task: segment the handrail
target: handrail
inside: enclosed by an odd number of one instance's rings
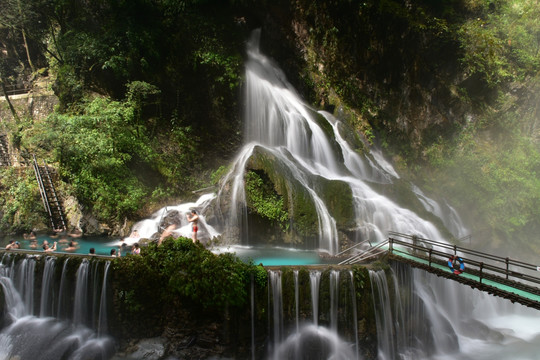
[[[361,245],[366,243],[367,241],[372,247],[371,241],[368,239],[365,240],[360,242],[334,255],[336,257],[341,255]]]
[[[352,263],[361,261],[375,254],[377,249],[378,250],[380,249],[384,246],[389,244],[389,240],[386,240],[369,249],[368,250],[357,255],[351,257],[339,263],[338,265],[352,264]]]
[[[498,262],[508,263],[509,265],[513,265],[526,268],[529,270],[537,271],[537,266],[532,264],[526,263],[518,260],[507,258],[509,257],[504,258],[500,256],[495,255],[473,250],[462,247],[455,245],[418,237],[414,235],[408,235],[395,232],[389,232],[389,236],[390,235],[398,236],[410,239],[416,239],[426,243],[431,244],[445,248],[454,250],[454,256],[458,251],[462,253],[476,256]]]
[[[54,230],[55,227],[51,209],[49,203],[43,182],[43,180],[39,168],[35,154],[33,154],[33,167],[36,177],[41,196],[45,209],[47,212],[49,216],[49,218],[51,222],[51,226]]]
[[[43,163],[46,175],[50,184],[50,189],[54,198],[54,203],[56,206],[61,223],[62,226],[61,229],[65,229],[66,227],[66,223],[64,217],[56,191],[52,182],[52,179],[47,165],[43,159]]]
[[[33,88],[24,86],[22,87],[15,85],[5,85],[5,90],[6,88],[5,94],[4,94],[4,90],[0,89],[0,95],[16,95],[19,94],[27,93]]]
[[[527,270],[536,272],[537,268],[535,265],[512,259],[463,248],[455,245],[441,243],[436,241],[421,238],[421,242],[431,245],[437,245],[442,249],[430,248],[424,245],[420,245],[418,241],[412,243],[394,238],[389,237],[389,252],[398,251],[403,251],[394,247],[394,244],[402,246],[406,249],[415,251],[414,256],[428,261],[431,268],[433,262],[445,263],[450,255],[455,255],[459,253],[467,267],[467,272],[478,274],[481,284],[483,278],[495,278],[503,282],[507,281],[517,283],[524,286],[533,286],[522,281],[540,285],[540,276],[536,276],[526,273]],[[412,240],[413,236],[399,234],[399,236]],[[510,265],[523,270],[522,272],[510,269]],[[451,253],[445,252],[444,249],[452,251]],[[494,262],[493,264],[485,261],[487,260]],[[536,289],[536,292],[540,293],[540,289]],[[461,255],[466,253],[469,257]]]
[[[47,164],[43,160],[43,174],[40,169],[35,154],[32,154],[33,160],[33,167],[43,203],[46,211],[48,213],[52,229],[57,230],[66,229],[66,222],[54,186]],[[51,207],[51,203],[52,201],[58,214],[56,218]],[[48,195],[44,181],[44,177],[48,182],[50,193]],[[57,221],[61,223],[56,224]]]

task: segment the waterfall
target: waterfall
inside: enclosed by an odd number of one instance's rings
[[[314,109],[302,100],[277,64],[259,51],[259,32],[255,31],[247,46],[246,77],[245,88],[244,145],[237,155],[216,194],[206,194],[195,203],[167,206],[134,226],[144,233],[143,237],[152,237],[159,230],[165,216],[175,209],[182,215],[189,207],[196,207],[202,215],[204,228],[210,227],[204,214],[208,212],[213,231],[207,231],[198,238],[207,240],[219,235],[224,245],[257,245],[256,240],[250,239],[254,234],[249,231],[244,175],[252,160],[263,154],[272,161],[272,167],[279,177],[301,189],[306,203],[314,209],[313,230],[317,232],[316,239],[306,238],[303,247],[335,255],[340,249],[340,238],[347,237],[352,242],[369,239],[372,244],[386,240],[389,231],[411,234],[443,242],[441,234],[433,224],[379,192],[399,179],[399,175],[378,149],[366,149],[362,155],[355,146],[349,144],[351,130],[332,114]],[[324,191],[325,184],[337,184],[348,187],[352,196],[349,217],[338,226],[336,211]],[[183,231],[188,224],[183,221],[175,235],[189,236],[189,232]],[[420,210],[427,197],[418,195],[418,206]]]
[[[278,345],[281,343],[283,334],[283,311],[282,292],[281,271],[269,271],[269,291],[273,295],[271,296],[272,312],[273,316],[272,318],[272,322],[269,321],[269,323],[273,324],[273,344]],[[275,355],[274,360],[281,360],[277,356],[278,352],[273,349],[270,350],[273,350]]]
[[[63,318],[67,317],[68,311],[66,311],[68,302],[64,301],[66,290],[67,283],[66,281],[67,271],[67,267],[69,259],[70,258],[66,258],[63,265],[61,274],[61,278],[59,288],[58,304],[56,316],[58,318]]]
[[[311,296],[312,302],[313,322],[316,327],[318,325],[319,311],[319,291],[321,272],[319,271],[310,271]]]
[[[54,281],[54,274],[56,257],[50,256],[46,258],[44,269],[43,271],[40,307],[40,317],[52,316],[53,314],[54,293],[53,289],[55,288],[53,281]]]
[[[353,326],[353,334],[339,331],[338,326],[320,326],[318,317],[319,311],[320,284],[322,276],[332,278],[339,279],[338,270],[323,273],[317,270],[313,270],[305,274],[309,279],[304,283],[309,285],[309,291],[305,295],[311,297],[307,300],[311,303],[312,316],[304,318],[300,321],[299,303],[305,300],[300,297],[299,279],[300,273],[296,270],[286,276],[292,276],[292,281],[285,282],[294,288],[292,293],[282,288],[283,276],[280,271],[268,270],[270,281],[273,285],[268,289],[272,293],[269,297],[275,305],[273,309],[274,314],[273,327],[274,338],[269,350],[269,358],[283,360],[308,359],[332,359],[341,360],[360,359],[358,341],[358,328]],[[345,313],[350,311],[355,317],[348,316],[346,321],[356,324],[356,294],[351,286],[351,304],[341,304],[338,298],[339,294],[337,282],[332,285],[335,300],[332,311],[336,314],[340,310]],[[292,317],[286,319],[283,307],[285,302],[288,304],[287,308],[295,311],[290,313]],[[291,298],[283,299],[285,293],[295,295]],[[279,312],[281,319],[275,319],[275,314]],[[356,337],[350,342],[346,341],[347,337]],[[354,310],[340,308],[349,306]],[[327,303],[328,299],[322,299]]]
[[[89,317],[88,312],[89,312],[88,301],[88,284],[89,262],[87,259],[83,259],[77,271],[76,276],[76,285],[74,302],[73,321],[76,324],[86,324]]]
[[[338,322],[338,308],[339,286],[339,278],[340,272],[336,270],[331,270],[330,275],[330,318],[331,322],[330,323],[330,327],[332,330],[337,332]]]
[[[167,206],[153,213],[149,219],[145,219],[135,224],[132,230],[137,230],[141,238],[158,238],[160,233],[165,227],[164,222],[165,220],[177,226],[171,233],[175,236],[191,237],[191,225],[185,216],[193,209],[198,210],[199,218],[199,228],[198,237],[211,239],[219,235],[219,232],[207,223],[204,213],[205,209],[215,200],[215,194],[205,194],[195,202],[184,203],[179,205]],[[138,239],[125,238],[126,243],[135,242],[139,240]]]
[[[299,333],[299,278],[299,274],[298,270],[294,270],[293,273],[294,277],[295,295],[295,318],[296,332]]]
[[[370,271],[377,325],[379,360],[403,359],[409,360],[447,359],[456,358],[473,359],[530,360],[539,359],[540,343],[540,315],[538,311],[488,294],[453,281],[444,279],[402,263],[392,263],[389,271]]]
[[[450,232],[458,239],[468,235],[468,231],[456,210],[446,202],[440,204],[423,193],[417,186],[413,185],[412,190],[422,204],[425,209],[439,218]]]
[[[0,265],[0,284],[6,311],[4,318],[0,323],[4,326],[0,331],[0,359],[19,359],[23,360],[42,359],[109,359],[114,352],[114,344],[111,338],[102,335],[106,329],[103,322],[106,317],[106,291],[101,292],[99,335],[91,328],[84,326],[82,315],[85,309],[85,293],[82,289],[88,284],[88,261],[83,261],[77,272],[76,294],[70,294],[66,272],[67,259],[64,263],[60,283],[54,279],[56,260],[51,256],[35,256],[18,259],[14,256],[4,256]],[[56,308],[58,313],[63,313],[62,305],[72,301],[74,295],[75,309],[72,319],[61,320],[51,316]],[[34,281],[38,262],[42,262],[43,273],[41,283]],[[33,286],[38,286],[40,296],[33,292]],[[105,264],[105,275],[103,281],[106,282],[108,264]],[[34,304],[39,311],[39,317],[34,315]],[[32,292],[27,288],[32,285]]]
[[[107,306],[108,296],[107,292],[108,282],[107,283],[108,277],[108,273],[111,262],[107,261],[105,265],[104,274],[102,284],[101,295],[99,303],[98,328],[98,336],[100,336],[107,333],[108,324],[107,319],[108,319]]]
[[[101,282],[102,284],[103,275],[99,272],[98,262],[92,262],[91,270],[91,275],[89,277],[91,284],[89,288],[92,292],[89,298],[91,301],[91,312],[87,316],[91,319],[97,319],[96,325],[100,324],[99,323],[99,312],[101,303],[100,300],[100,294],[102,289]],[[99,333],[99,325],[97,328]]]
[[[16,287],[21,295],[22,301],[25,307],[25,311],[29,314],[34,314],[34,280],[35,258],[32,256],[28,256],[18,263],[15,268],[12,272],[12,274]]]
[[[350,277],[350,286],[351,302],[353,309],[352,317],[354,325],[355,352],[356,357],[355,358],[355,359],[359,360],[359,352],[358,329],[358,319],[356,299],[356,289],[354,281],[354,275],[352,271],[349,271]]]
[[[379,360],[392,360],[399,359],[397,352],[397,346],[395,342],[396,339],[393,324],[394,318],[391,311],[390,298],[385,271],[369,271],[369,272],[372,285],[372,295],[375,306],[375,310],[378,341],[378,356]]]

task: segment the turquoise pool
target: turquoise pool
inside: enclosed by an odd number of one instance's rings
[[[307,265],[314,265],[331,263],[328,258],[322,257],[318,251],[314,250],[303,250],[280,247],[230,245],[210,248],[211,251],[217,254],[228,252],[233,253],[246,263],[251,262],[268,266]],[[77,243],[76,248],[72,253],[85,254],[89,254],[90,248],[94,248],[96,255],[110,255],[111,249],[119,249],[122,239],[118,238],[101,236],[84,236],[77,238],[72,238],[68,236],[61,236],[55,237],[48,235],[38,235],[36,239],[37,241],[37,248],[32,248],[30,240],[25,239],[21,236],[6,237],[0,240],[0,247],[5,247],[11,239],[19,241],[22,249],[42,251],[42,245],[45,240],[51,245],[56,241],[57,243],[57,253],[67,252],[66,249],[70,241],[74,241]],[[134,241],[126,241],[126,244],[131,245]],[[128,246],[129,251],[132,246]]]
[[[68,236],[37,235],[36,239],[37,243],[37,248],[31,248],[31,240],[24,239],[22,236],[8,236],[0,240],[0,246],[5,247],[9,242],[11,240],[20,241],[21,249],[36,250],[42,250],[42,246],[45,239],[52,246],[53,242],[57,242],[57,252],[68,252],[64,250],[68,247],[70,241],[76,242],[76,249],[73,253],[88,254],[91,248],[94,248],[97,255],[110,255],[110,252],[113,248],[118,250],[121,239],[101,236],[85,236],[76,238],[72,238]]]

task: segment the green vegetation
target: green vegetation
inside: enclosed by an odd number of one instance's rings
[[[159,306],[158,312],[166,304],[172,304],[175,298],[179,298],[184,306],[188,308],[201,308],[207,311],[221,311],[227,307],[242,307],[248,299],[248,292],[252,274],[258,287],[264,288],[266,284],[266,270],[260,266],[244,263],[233,254],[228,253],[216,255],[209,251],[200,243],[193,243],[191,239],[183,238],[174,239],[168,238],[159,246],[152,244],[142,250],[141,256],[126,256],[117,259],[113,262],[115,273],[119,280],[118,285],[125,296],[123,300],[126,307],[133,313]]]
[[[463,22],[457,33],[462,52],[461,63],[472,82],[466,81],[460,91],[466,96],[461,100],[471,103],[476,109],[475,120],[453,130],[452,137],[437,136],[433,142],[423,150],[428,167],[424,169],[430,172],[430,176],[422,175],[422,179],[433,191],[452,200],[475,224],[475,231],[496,241],[512,241],[536,248],[530,237],[536,237],[540,224],[540,183],[537,178],[540,167],[540,148],[536,128],[538,120],[538,108],[537,97],[540,92],[540,25],[537,20],[540,16],[540,8],[535,1],[514,0],[497,2],[471,1],[469,5],[475,16]],[[466,209],[476,209],[472,213]]]
[[[276,193],[276,192],[268,178],[265,174],[253,171],[247,171],[245,174],[245,186],[248,205],[252,210],[261,216],[270,220],[280,226],[283,231],[287,231],[289,227],[289,217],[284,204],[283,197]]]
[[[302,40],[306,48],[306,63],[301,71],[316,87],[317,101],[324,106],[333,105],[340,109],[342,116],[371,142],[382,145],[398,162],[400,172],[435,195],[446,199],[457,208],[478,236],[500,241],[523,241],[534,247],[528,239],[540,228],[538,208],[540,193],[537,179],[540,149],[537,128],[540,66],[540,7],[536,1],[526,0],[482,1],[418,1],[406,5],[399,1],[385,0],[372,2],[299,2],[295,8],[296,21],[307,34]]]
[[[44,210],[42,205],[38,188],[33,176],[32,170],[28,169],[23,173],[15,171],[15,169],[4,169],[0,178],[0,192],[4,194],[0,199],[0,228],[10,232],[28,232],[32,230],[32,224],[40,223]]]
[[[514,80],[523,80],[528,76],[537,75],[540,65],[539,51],[540,47],[540,8],[536,1],[526,0],[514,0],[510,1],[487,2],[483,1],[471,1],[470,6],[477,16],[466,20],[460,28],[458,34],[463,53],[462,62],[471,74],[478,74],[491,86]]]
[[[464,130],[456,141],[451,143],[442,141],[428,149],[427,153],[432,167],[431,181],[424,180],[432,190],[450,198],[462,208],[476,209],[475,213],[469,214],[472,219],[481,223],[492,232],[517,241],[520,238],[525,240],[536,234],[540,212],[540,183],[538,176],[540,169],[540,150],[529,134],[523,134],[519,126],[521,110],[517,112],[508,112],[501,115],[493,114],[482,128]]]
[[[99,218],[114,222],[134,214],[143,207],[153,190],[147,179],[136,177],[135,168],[146,168],[149,174],[160,177],[165,185],[180,187],[185,183],[181,179],[188,179],[188,172],[181,169],[187,169],[196,158],[194,148],[196,139],[182,136],[183,132],[189,133],[189,128],[176,127],[169,140],[170,147],[175,144],[183,150],[182,155],[176,158],[173,167],[165,163],[176,153],[172,151],[164,156],[158,156],[159,143],[156,139],[152,140],[148,127],[144,125],[140,115],[147,98],[158,93],[157,89],[146,83],[138,82],[128,85],[128,95],[126,100],[122,102],[100,97],[81,104],[78,113],[62,114],[56,113],[51,115],[47,121],[25,131],[21,138],[21,146],[34,153],[51,154],[53,162],[57,162],[63,179],[72,186],[74,193],[81,203],[91,205],[94,212]]]
[[[350,134],[360,152],[369,144],[381,145],[399,163],[401,174],[450,201],[458,210],[477,209],[470,217],[478,227],[502,237],[526,237],[540,228],[538,209],[540,190],[536,180],[539,166],[538,97],[540,90],[540,7],[536,0],[453,0],[405,2],[394,0],[364,2],[306,1],[278,1],[279,6],[265,2],[201,0],[181,1],[104,1],[91,5],[83,1],[44,0],[27,2],[10,0],[0,2],[0,81],[2,85],[29,84],[46,76],[61,104],[44,123],[22,116],[9,123],[2,121],[2,131],[10,132],[11,144],[23,155],[34,153],[58,169],[64,190],[103,222],[113,224],[139,217],[170,197],[185,197],[195,188],[217,183],[241,140],[239,93],[246,39],[253,28],[262,26],[263,51],[277,60],[297,89],[316,106],[337,113],[362,135],[363,144]],[[290,226],[305,235],[312,235],[315,216],[307,194],[293,190],[270,169],[274,164],[260,164],[255,172],[246,174],[251,209],[287,231]],[[45,221],[39,215],[40,201],[30,178],[2,177],[2,231],[13,231]],[[336,217],[351,212],[336,203]],[[340,191],[336,185],[328,194]]]

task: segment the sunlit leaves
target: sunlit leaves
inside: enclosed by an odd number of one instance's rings
[[[540,68],[540,59],[539,55],[540,45],[540,6],[536,0],[512,0],[492,5],[485,3],[475,3],[475,9],[481,16],[466,21],[461,27],[458,33],[460,42],[464,52],[462,60],[463,65],[472,73],[477,73],[484,77],[488,84],[493,86],[503,81],[521,79],[525,76],[537,73]],[[487,10],[491,5],[491,11]]]
[[[137,123],[132,102],[121,103],[104,98],[96,98],[85,105],[81,114],[55,114],[50,117],[49,122],[41,134],[36,135],[36,139],[54,141],[54,151],[60,164],[62,173],[74,187],[81,202],[88,205],[92,204],[95,211],[102,218],[111,220],[120,218],[133,212],[141,207],[141,202],[147,195],[148,191],[130,171],[129,165],[134,156],[142,158],[151,158],[151,150],[144,135],[144,129]]]

